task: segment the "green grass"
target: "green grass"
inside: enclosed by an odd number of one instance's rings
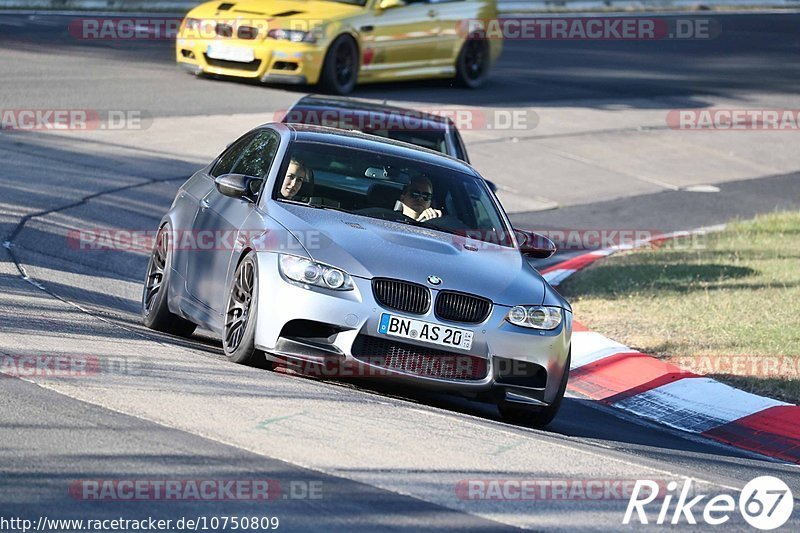
[[[693,239],[681,239],[657,248],[620,253],[598,262],[564,282],[560,289],[573,305],[576,319],[596,331],[643,352],[678,362],[746,390],[800,404],[800,212],[766,214],[753,220],[732,222],[724,231]],[[709,362],[722,362],[720,367]]]

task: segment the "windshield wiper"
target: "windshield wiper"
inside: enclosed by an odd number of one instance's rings
[[[307,202],[303,202],[289,199],[275,199],[276,201],[289,204],[315,208],[324,209],[329,209],[340,210],[342,209],[331,206],[326,206],[322,204],[315,204]]]
[[[278,202],[307,207],[318,209],[331,210],[353,214],[352,212],[347,210],[340,207],[330,206],[322,204],[318,204],[303,202],[287,199],[274,199]]]
[[[352,213],[348,210],[344,209],[340,207],[324,205],[325,204],[314,204],[310,203],[308,204],[304,204],[311,207],[319,209],[331,210],[343,212],[348,213]]]
[[[423,222],[419,222],[407,217],[402,216],[389,218],[382,216],[376,216],[350,211],[343,208],[321,204],[307,203],[289,199],[276,199],[278,202],[318,209],[338,211],[353,215],[382,220],[410,225],[414,227],[428,227],[423,225]],[[433,229],[437,230],[437,228],[428,228]]]

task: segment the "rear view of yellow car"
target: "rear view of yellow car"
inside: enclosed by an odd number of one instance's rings
[[[479,87],[485,83],[492,65],[500,55],[502,42],[498,39],[486,39],[480,32],[469,29],[480,25],[472,22],[496,18],[496,0],[241,0],[207,2],[191,10],[183,21],[176,43],[177,63],[196,74],[209,74],[255,79],[266,83],[319,84],[327,91],[339,94],[349,93],[360,83],[429,78],[455,78],[462,86]]]

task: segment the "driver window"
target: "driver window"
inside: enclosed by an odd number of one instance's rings
[[[261,178],[265,178],[268,174],[279,145],[279,138],[277,133],[271,130],[263,130],[258,132],[252,140],[242,152],[237,161],[232,168],[231,173],[240,174]]]
[[[247,134],[235,142],[221,155],[211,171],[211,176],[215,178],[225,174],[232,173],[232,169],[239,159],[244,149],[246,148],[253,138],[253,134]]]

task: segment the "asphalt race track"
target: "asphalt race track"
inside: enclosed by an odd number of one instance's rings
[[[69,16],[0,15],[0,109],[132,109],[145,117],[143,130],[72,132],[0,132],[0,242],[8,243],[0,252],[0,355],[78,355],[97,359],[101,371],[78,377],[0,378],[0,506],[3,516],[93,519],[158,517],[277,516],[281,529],[302,531],[447,530],[502,530],[506,528],[619,530],[628,500],[485,500],[465,498],[457,489],[466,480],[499,479],[600,480],[696,480],[695,494],[735,493],[755,476],[776,475],[800,496],[800,470],[792,466],[626,417],[588,401],[570,397],[546,432],[502,423],[494,407],[439,395],[368,384],[309,379],[234,365],[223,358],[220,343],[202,331],[186,341],[145,329],[139,320],[139,299],[148,253],[141,251],[84,251],[69,243],[68,231],[87,228],[154,229],[181,182],[241,133],[287,109],[304,91],[214,79],[197,79],[175,68],[169,42],[83,42],[68,35]],[[443,82],[358,87],[354,95],[430,108],[447,104],[485,109],[536,109],[542,126],[528,131],[465,131],[464,136],[476,167],[499,185],[519,227],[691,229],[777,209],[800,207],[800,162],[795,131],[699,135],[688,141],[663,125],[669,109],[709,106],[799,108],[800,14],[720,16],[723,32],[717,39],[680,42],[508,42],[488,88],[478,91],[455,90]],[[277,480],[284,490],[271,501],[84,501],[73,488],[86,480]],[[682,167],[657,166],[647,156],[660,149]],[[719,193],[692,192],[691,185],[718,184]],[[800,530],[799,506],[782,530]],[[749,530],[739,515],[733,515],[726,529]]]

